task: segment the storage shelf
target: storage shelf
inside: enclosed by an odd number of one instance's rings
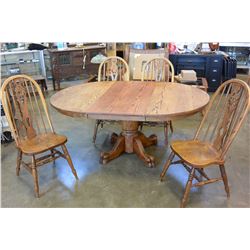
[[[12,51],[4,52],[0,53],[1,59],[1,73],[2,77],[8,77],[12,75],[19,74],[36,75],[40,75],[44,76],[45,79],[46,77],[45,65],[44,60],[43,51],[37,50],[24,50],[22,51]],[[19,72],[12,72],[12,68],[16,68]]]
[[[34,61],[36,62],[32,61],[30,62],[22,62],[16,63],[18,62],[14,63],[16,62],[10,63],[12,62],[8,63],[1,63],[1,66],[18,65],[22,65],[29,64],[38,63],[41,61]]]
[[[5,66],[14,65],[19,65],[19,63],[1,63],[1,66]]]

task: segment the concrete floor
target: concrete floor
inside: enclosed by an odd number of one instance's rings
[[[107,125],[99,131],[96,144],[92,144],[92,137],[94,124],[93,120],[73,118],[62,115],[50,107],[53,123],[57,133],[65,134],[68,138],[67,145],[80,180],[76,181],[64,159],[58,159],[55,165],[50,163],[39,169],[39,179],[41,198],[35,198],[33,190],[33,177],[22,167],[19,178],[15,175],[16,159],[17,154],[14,143],[2,145],[1,194],[1,207],[179,207],[188,175],[185,169],[179,165],[172,166],[167,173],[166,181],[160,183],[159,176],[164,164],[170,152],[168,147],[164,146],[163,128],[144,128],[143,132],[147,135],[154,133],[158,135],[158,145],[147,148],[146,151],[156,157],[156,168],[147,168],[142,161],[133,154],[125,154],[105,165],[99,165],[99,156],[101,151],[112,149],[108,139],[111,133],[120,131],[119,125]],[[189,201],[187,207],[250,207],[250,148],[249,144],[250,138],[249,128],[250,124],[250,117],[249,115],[228,153],[226,167],[231,192],[231,196],[228,200],[222,182],[215,183],[198,188],[192,188]],[[199,113],[186,119],[174,121],[174,134],[170,136],[170,140],[192,138],[201,118]],[[220,175],[219,169],[215,167],[207,170],[208,175],[215,177]],[[49,98],[54,92],[50,91],[47,98],[49,104]]]

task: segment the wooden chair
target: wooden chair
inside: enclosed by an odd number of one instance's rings
[[[171,62],[166,58],[158,57],[160,58],[155,58],[148,61],[144,66],[141,81],[148,81],[153,82],[151,81],[160,82],[174,82],[174,68]],[[173,134],[173,127],[172,122],[170,119],[169,121],[163,122],[144,122],[140,124],[141,130],[143,126],[143,125],[156,126],[162,126],[162,124],[164,128],[165,144],[168,144],[168,126]]]
[[[78,178],[77,173],[73,165],[72,161],[65,144],[67,140],[66,136],[62,135],[56,134],[52,125],[50,117],[43,94],[39,86],[31,77],[24,75],[16,75],[11,77],[10,77],[4,81],[1,91],[2,104],[11,130],[17,146],[18,152],[16,172],[17,176],[19,175],[21,165],[27,169],[32,174],[34,181],[35,195],[39,198],[39,189],[37,168],[49,162],[54,161],[58,158],[62,157],[67,160],[72,172],[77,180]],[[28,164],[21,159],[23,155],[31,156],[32,161]],[[63,152],[55,149],[60,146]],[[43,153],[43,155],[38,157],[38,155]]]
[[[128,66],[126,62],[123,58],[115,56],[110,56],[100,64],[98,71],[98,81],[129,81],[129,71]]]
[[[166,82],[174,82],[174,68],[172,63],[166,58],[158,57],[160,58],[155,58],[150,60],[144,65],[143,72],[141,80],[143,81],[147,81]]]
[[[213,96],[210,102],[203,118],[193,139],[184,141],[173,141],[170,146],[172,151],[164,167],[160,177],[162,181],[170,165],[180,163],[190,172],[183,197],[180,206],[185,207],[191,187],[197,187],[218,181],[223,180],[227,195],[229,198],[229,190],[228,181],[224,166],[225,162],[225,156],[232,142],[240,128],[248,112],[250,105],[250,88],[244,81],[236,79],[232,79],[227,81],[219,87]],[[204,170],[204,169],[213,165],[219,165],[221,176],[220,178],[214,178],[210,179]],[[204,181],[196,175],[197,172],[206,179]],[[175,155],[181,159],[174,162],[172,162]],[[198,181],[194,184],[193,182],[194,177]]]
[[[144,66],[147,62],[155,58],[168,58],[168,53],[167,49],[134,49],[129,47],[131,46],[126,46],[124,56],[125,61],[128,63],[130,72],[130,80],[141,80]]]
[[[119,57],[115,56],[110,56],[112,57],[109,57],[100,64],[98,72],[98,82],[105,81],[129,81],[129,68],[125,60]],[[102,129],[105,122],[105,120],[96,120],[93,137],[93,143],[95,143],[98,129],[98,128],[100,124]]]

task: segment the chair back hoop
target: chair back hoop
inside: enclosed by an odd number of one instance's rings
[[[146,62],[154,58],[158,58],[159,57],[164,58],[168,58],[168,51],[165,47],[165,49],[134,49],[130,47],[132,46],[126,46],[125,48],[124,55],[124,59],[128,62],[130,73],[130,80],[137,80],[135,81],[141,80],[143,71],[143,67],[145,63]]]
[[[9,77],[5,80],[2,86],[1,91],[1,95],[2,105],[11,130],[17,146],[19,145],[20,141],[34,138],[39,134],[43,134],[49,132],[54,132],[47,106],[42,92],[39,86],[34,79],[26,75],[17,75]]]
[[[103,81],[129,81],[129,69],[128,65],[124,59],[120,57],[114,56],[110,56],[101,63],[98,70],[98,82]]]
[[[173,65],[169,59],[161,57],[160,57],[149,60],[143,67],[143,69],[141,81],[154,81],[158,82],[163,81],[169,82],[174,82],[174,69]]]
[[[223,83],[217,90],[212,97],[209,104],[205,114],[199,126],[195,135],[194,140],[199,140],[208,142],[216,148],[221,154],[221,158],[223,159],[231,144],[236,135],[241,127],[243,122],[246,117],[250,107],[250,89],[248,85],[244,81],[237,79],[230,79]]]

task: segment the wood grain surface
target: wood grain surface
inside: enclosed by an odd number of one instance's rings
[[[194,87],[177,83],[155,82],[143,82],[139,81],[123,82],[101,82],[87,83],[67,88],[58,92],[52,96],[50,101],[52,106],[65,115],[76,117],[86,116],[87,118],[132,121],[165,121],[171,119],[176,119],[193,114],[203,109],[209,103],[209,95],[203,91]]]

